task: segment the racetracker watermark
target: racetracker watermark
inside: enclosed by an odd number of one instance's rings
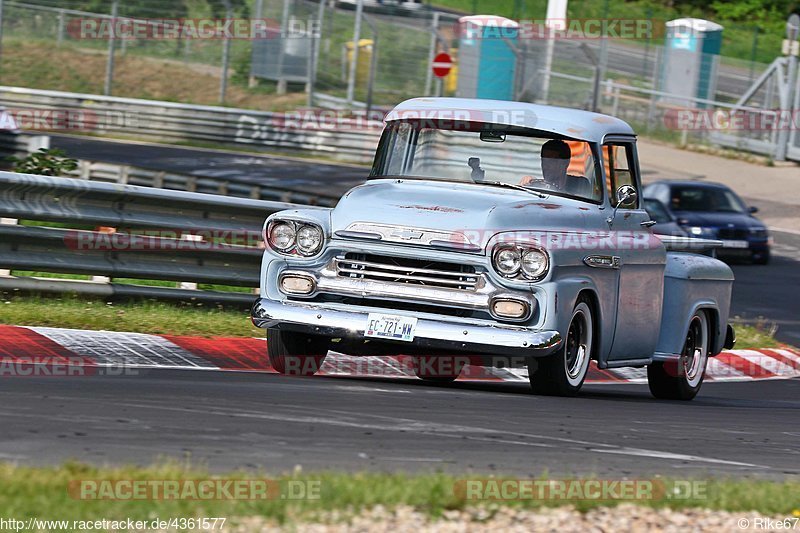
[[[264,248],[264,239],[261,231],[237,230],[199,230],[184,232],[173,230],[145,230],[119,231],[112,228],[104,231],[70,230],[64,235],[64,243],[70,250],[105,252],[158,252],[228,250],[233,246],[241,247]],[[467,228],[450,232],[448,239],[442,239],[451,248],[473,249],[477,247],[484,248],[507,244],[534,245],[553,251],[562,250],[595,251],[649,250],[663,246],[658,237],[646,231],[621,230],[617,231],[532,230],[502,231],[495,229],[474,229]],[[415,211],[457,214],[463,210],[445,205],[397,204],[398,208]],[[522,202],[510,205],[510,209],[534,209],[555,210],[563,208],[561,204],[542,199]],[[670,245],[673,249],[700,250],[708,247],[704,240],[687,238],[683,243],[676,242]]]
[[[230,250],[232,246],[241,247],[264,248],[263,234],[259,231],[237,230],[198,230],[190,232],[184,232],[172,230],[133,230],[129,232],[119,232],[112,230],[95,232],[79,230],[69,230],[64,237],[64,243],[68,249],[80,251],[113,252],[163,252],[188,251]]]
[[[620,40],[647,40],[664,37],[664,21],[652,19],[580,18],[563,18],[511,20],[492,16],[474,16],[465,18],[455,24],[454,33],[462,39],[500,39],[523,40],[595,40],[609,38]]]
[[[93,359],[86,357],[72,356],[68,357],[54,356],[22,356],[13,358],[7,357],[0,358],[0,379],[18,377],[26,378],[35,377],[81,377],[104,376],[137,376],[141,374],[142,370],[136,367],[124,364],[102,365]]]
[[[165,479],[85,479],[69,481],[67,489],[68,495],[74,500],[106,500],[129,501],[134,500],[153,501],[158,500],[171,501],[182,500],[197,501],[230,500],[255,501],[262,500],[320,500],[321,480],[231,479],[214,479],[189,479],[185,480]]]
[[[531,231],[527,230],[498,232],[498,230],[484,229],[462,229],[451,233],[450,242],[454,248],[463,247],[468,248],[477,246],[494,248],[500,245],[529,245],[538,246],[551,251],[565,250],[582,251],[602,251],[647,250],[663,247],[661,240],[650,232],[625,230],[615,231],[583,231],[563,230]],[[521,202],[510,206],[511,209],[522,209],[556,211],[563,208],[563,204],[542,199]],[[701,246],[687,239],[687,250]]]
[[[457,481],[454,485],[454,494],[461,499],[475,501],[516,501],[525,500],[548,501],[650,501],[673,500],[704,499],[708,498],[706,481],[690,480],[637,479],[467,479]]]
[[[17,108],[10,108],[0,112],[0,131],[14,131],[18,129],[30,131],[69,131],[92,132],[101,131],[111,128],[138,127],[139,123],[138,115],[134,113],[121,111],[105,111],[97,112],[92,110],[78,109]]]
[[[764,109],[766,110],[696,109],[684,108],[686,109],[668,109],[663,116],[664,125],[669,129],[685,131],[749,131],[756,132],[800,129],[800,110]]]
[[[308,20],[290,19],[283,28],[280,21],[269,19],[199,18],[152,18],[146,19],[112,18],[79,18],[70,20],[67,30],[72,39],[103,40],[115,39],[120,40],[256,40],[286,38],[319,38],[321,26],[318,20]]]
[[[504,129],[509,125],[532,127],[537,123],[537,115],[530,110],[506,108],[498,108],[489,110],[478,110],[460,109],[402,110],[385,113],[378,111],[354,114],[347,111],[306,109],[272,114],[265,125],[281,129],[306,130],[353,131],[382,130],[384,121],[398,121],[412,123],[417,128],[433,128],[460,131],[479,131],[494,124]],[[240,120],[240,128],[250,126],[244,122],[257,123],[252,117],[242,116]]]
[[[324,368],[325,375],[340,375],[396,378],[404,376],[411,377],[417,376],[432,377],[459,377],[463,379],[482,380],[495,380],[497,376],[488,370],[489,366],[495,369],[526,368],[529,362],[529,358],[523,357],[460,354],[462,355],[414,356],[397,356],[390,359],[382,357],[378,358],[369,357],[347,356],[326,359],[323,363],[319,357],[297,357],[287,358],[285,362],[284,373],[291,376],[305,376]],[[383,355],[382,353],[366,354],[367,355]]]

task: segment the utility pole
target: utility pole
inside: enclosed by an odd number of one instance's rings
[[[567,7],[568,0],[548,0],[546,19],[545,23],[546,37],[546,46],[545,63],[540,99],[546,104],[548,99],[554,49],[554,30],[566,21]]]
[[[317,24],[318,28],[312,28],[311,38],[312,40],[311,59],[308,77],[308,106],[313,108],[314,102],[314,90],[316,79],[316,74],[319,63],[320,51],[325,10],[326,0],[320,0],[317,17]],[[314,34],[319,31],[319,35]]]
[[[283,66],[285,57],[286,39],[288,39],[288,29],[290,4],[291,0],[284,0],[283,5],[281,28],[281,34],[279,38],[279,42],[280,44],[277,65],[277,79],[278,79],[276,91],[278,95],[284,95],[287,91],[287,82],[283,75]]]
[[[260,27],[263,20],[263,0],[255,0],[254,18],[258,21],[259,27]],[[248,87],[251,88],[255,87],[258,83],[257,78],[251,73],[248,78]]]
[[[224,104],[226,96],[228,71],[230,55],[230,48],[231,42],[230,35],[226,34],[223,45],[222,68],[222,72],[220,84],[220,93],[219,100],[220,104]],[[229,0],[223,0],[226,10],[226,14],[227,20],[232,20],[233,15],[231,5]]]
[[[355,88],[360,37],[361,27],[361,21],[363,9],[363,0],[357,0],[353,41],[353,46],[350,63],[347,91],[347,103],[348,107],[352,108],[355,96]]]
[[[432,75],[433,75],[431,66],[435,57],[437,48],[438,38],[437,31],[438,33],[438,26],[440,13],[436,10],[433,14],[431,29],[431,36],[428,60],[428,67],[426,76],[425,91],[425,95],[427,96],[431,94]]]
[[[114,0],[112,4],[111,21],[111,31],[109,32],[108,53],[104,86],[104,90],[103,94],[107,96],[111,95],[111,90],[113,77],[115,53],[116,37],[116,24],[118,13],[118,0]]]
[[[791,14],[787,21],[786,28],[786,38],[783,43],[783,52],[788,63],[785,89],[782,93],[780,99],[781,104],[780,115],[778,119],[779,128],[776,147],[775,160],[780,161],[786,160],[787,148],[790,133],[788,124],[791,124],[792,104],[792,90],[796,88],[795,78],[797,74],[799,46],[797,39],[800,32],[800,16],[796,14]]]

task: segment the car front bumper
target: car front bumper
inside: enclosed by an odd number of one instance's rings
[[[425,348],[503,355],[542,356],[549,355],[560,347],[562,340],[559,332],[525,327],[481,322],[443,316],[439,318],[419,317],[415,329],[413,342],[391,341],[379,341]],[[351,340],[363,340],[370,311],[391,313],[384,309],[363,309],[343,308],[332,305],[287,300],[275,301],[259,297],[252,307],[251,316],[253,323],[260,328],[272,328]]]

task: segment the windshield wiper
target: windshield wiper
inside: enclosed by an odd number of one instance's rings
[[[498,181],[477,181],[474,183],[480,184],[484,184],[503,187],[524,191],[535,195],[541,198],[547,198],[547,195],[532,189],[519,185]]]

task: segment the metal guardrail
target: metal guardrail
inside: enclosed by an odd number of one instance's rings
[[[204,283],[252,288],[258,287],[263,248],[261,231],[264,219],[273,212],[298,206],[293,204],[80,180],[0,172],[0,216],[5,220],[22,219],[25,225],[0,224],[0,269],[33,271],[140,279]],[[6,276],[0,278],[0,288],[49,292],[73,292],[102,295],[194,300],[246,304],[253,300],[253,294],[171,288]],[[62,227],[47,227],[46,222],[53,222]]]
[[[216,177],[209,177],[136,167],[136,166],[80,160],[77,169],[67,174],[72,177],[91,181],[132,185],[227,196],[293,203],[305,205],[334,206],[338,200],[340,195],[328,194],[318,191],[311,193],[291,189],[270,187],[265,185],[248,184]]]
[[[183,104],[168,102],[0,86],[0,104],[10,109],[41,110],[57,110],[72,114],[73,132],[105,134],[155,141],[178,143],[187,142],[255,148],[263,147],[285,151],[300,151],[347,161],[365,163],[371,161],[382,127],[381,122],[338,119],[332,125],[317,115],[304,118],[300,115],[266,112],[243,109]]]

